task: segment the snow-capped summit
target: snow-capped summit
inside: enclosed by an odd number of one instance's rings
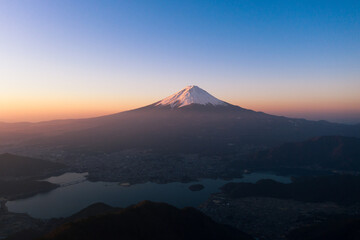
[[[227,103],[216,98],[197,86],[191,85],[172,95],[156,103],[156,106],[169,106],[172,108],[180,108],[191,104],[210,105],[216,106],[218,105],[223,106],[228,105]]]

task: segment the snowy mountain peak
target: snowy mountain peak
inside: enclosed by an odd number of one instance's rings
[[[192,85],[186,87],[180,91],[156,103],[156,106],[169,106],[172,108],[180,108],[191,104],[210,105],[215,105],[213,106],[220,105],[227,105],[227,103],[218,99],[214,97],[204,90],[200,88],[197,86]]]

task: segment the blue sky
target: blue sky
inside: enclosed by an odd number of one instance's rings
[[[69,1],[65,0],[39,1],[2,0],[0,6],[0,121],[39,120],[104,114],[142,106],[161,99],[188,85],[198,85],[221,99],[245,107],[276,114],[315,119],[327,119],[333,121],[360,122],[360,12],[360,1],[219,1],[135,1]]]

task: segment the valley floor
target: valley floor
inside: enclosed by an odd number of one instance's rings
[[[310,225],[326,220],[328,216],[335,215],[360,215],[360,205],[343,206],[328,202],[322,203],[309,203],[283,199],[260,197],[249,197],[234,199],[228,197],[221,193],[218,194],[214,194],[204,203],[199,207],[203,212],[219,223],[227,224],[235,227],[259,239],[270,240],[277,240],[286,239],[286,235],[293,229]]]
[[[45,159],[51,159],[66,165],[74,172],[89,172],[88,179],[92,181],[117,182],[127,182],[132,184],[149,182],[162,183],[194,181],[203,178],[238,178],[242,176],[243,170],[238,166],[239,156],[226,156],[222,157],[214,156],[202,156],[195,154],[176,154],[166,155],[144,150],[128,150],[109,154],[96,154],[68,153],[62,152],[55,154],[46,156]]]

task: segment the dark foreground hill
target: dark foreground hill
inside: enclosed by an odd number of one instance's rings
[[[89,218],[89,217],[103,214],[107,214],[121,209],[119,208],[112,207],[103,203],[95,203],[66,218],[55,218],[44,221],[39,219],[34,219],[29,216],[25,214],[12,213],[6,212],[3,216],[7,214],[12,216],[14,218],[21,218],[17,221],[13,221],[12,225],[19,225],[8,231],[11,235],[6,238],[6,240],[33,240],[38,239],[62,224],[83,219]],[[23,222],[26,217],[30,222]],[[5,229],[1,229],[1,223],[0,226],[0,232]],[[10,223],[4,223],[6,224],[11,225],[11,221]]]
[[[182,239],[191,240],[208,239],[206,240],[217,239],[228,239],[249,240],[253,238],[239,231],[234,228],[216,223],[202,213],[193,208],[178,209],[167,204],[145,201],[135,205],[109,213],[103,214],[64,224],[40,239],[45,240],[92,240],[105,239],[110,240],[115,239],[130,240],[149,240],[153,239],[160,240],[178,240]]]
[[[360,138],[337,136],[324,136],[322,137],[317,137],[303,142],[287,143],[269,150],[261,151],[254,155],[249,163],[251,166],[260,166],[264,168],[307,168],[316,169],[335,170],[360,171]]]

